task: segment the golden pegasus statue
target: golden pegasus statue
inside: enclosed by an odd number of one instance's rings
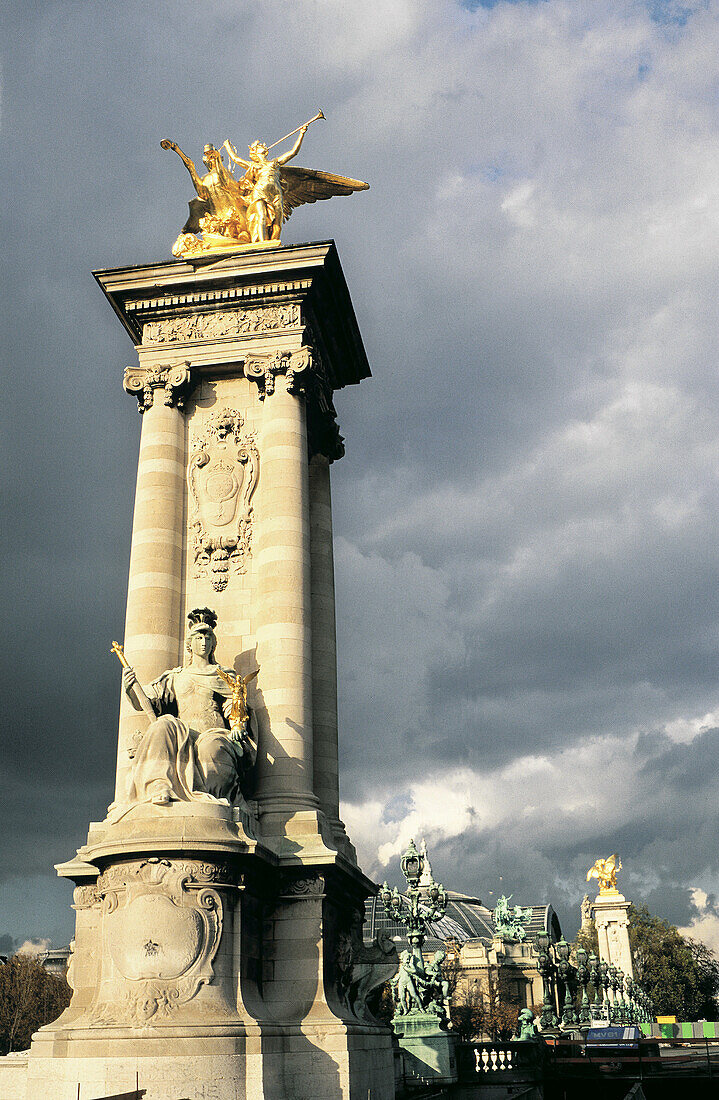
[[[210,144],[204,146],[203,161],[208,172],[202,176],[192,161],[173,140],[163,139],[160,147],[175,151],[187,168],[197,194],[189,203],[190,215],[172,248],[173,256],[200,258],[203,254],[279,246],[282,226],[294,209],[303,204],[368,189],[367,183],[339,175],[288,165],[299,151],[309,125],[325,116],[320,110],[312,119],[269,146],[258,140],[249,145],[249,160],[242,159],[228,138],[219,150]],[[290,150],[276,157],[269,158],[269,150],[297,133],[299,137]],[[239,165],[246,170],[236,180],[232,165]],[[222,158],[223,149],[230,161],[226,167]]]
[[[587,873],[587,881],[593,878],[598,880],[600,894],[617,890],[616,874],[622,867],[621,861],[616,853],[605,859],[598,859]]]

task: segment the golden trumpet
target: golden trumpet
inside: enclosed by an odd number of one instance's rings
[[[267,147],[268,151],[278,144],[302,130],[304,126],[308,126],[315,121],[326,118],[325,117],[321,109],[315,116],[306,123],[287,134],[283,138],[279,139]]]

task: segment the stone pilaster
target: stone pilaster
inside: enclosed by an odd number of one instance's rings
[[[314,788],[322,810],[330,824],[335,841],[350,859],[355,859],[354,849],[347,838],[339,812],[337,674],[334,566],[329,458],[318,452],[312,456],[309,466],[311,550],[311,580],[313,667],[312,693],[313,701]]]

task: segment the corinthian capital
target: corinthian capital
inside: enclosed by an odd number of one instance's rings
[[[137,396],[140,415],[153,405],[158,390],[162,391],[163,402],[166,406],[182,408],[186,397],[192,387],[193,382],[191,365],[189,361],[164,368],[145,369],[141,367],[127,367],[124,372],[123,386],[127,393]]]
[[[312,351],[308,346],[293,352],[277,351],[273,353],[252,355],[246,358],[244,366],[245,376],[258,384],[260,401],[274,393],[276,376],[283,373],[286,377],[288,392],[292,394],[304,393],[306,376],[312,366]]]

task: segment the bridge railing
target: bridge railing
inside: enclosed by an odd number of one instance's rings
[[[605,1040],[590,1041],[552,1038],[547,1045],[546,1075],[553,1078],[592,1077],[600,1073],[608,1077],[642,1080],[646,1077],[689,1078],[693,1077],[719,1079],[719,1039],[708,1038],[698,1039],[694,1038],[672,1039],[653,1037],[624,1042]]]
[[[504,1081],[509,1084],[537,1083],[543,1080],[594,1079],[603,1078],[635,1081],[647,1078],[714,1079],[719,1086],[719,1038],[645,1038],[622,1042],[603,1040],[568,1039],[553,1036],[538,1042],[479,1042],[457,1044],[457,1067],[459,1084],[466,1085]]]
[[[478,1041],[469,1043],[462,1043],[457,1045],[457,1070],[460,1083],[471,1084],[500,1078],[509,1082],[532,1082],[541,1080],[543,1065],[546,1057],[544,1044],[540,1042],[496,1041]]]

